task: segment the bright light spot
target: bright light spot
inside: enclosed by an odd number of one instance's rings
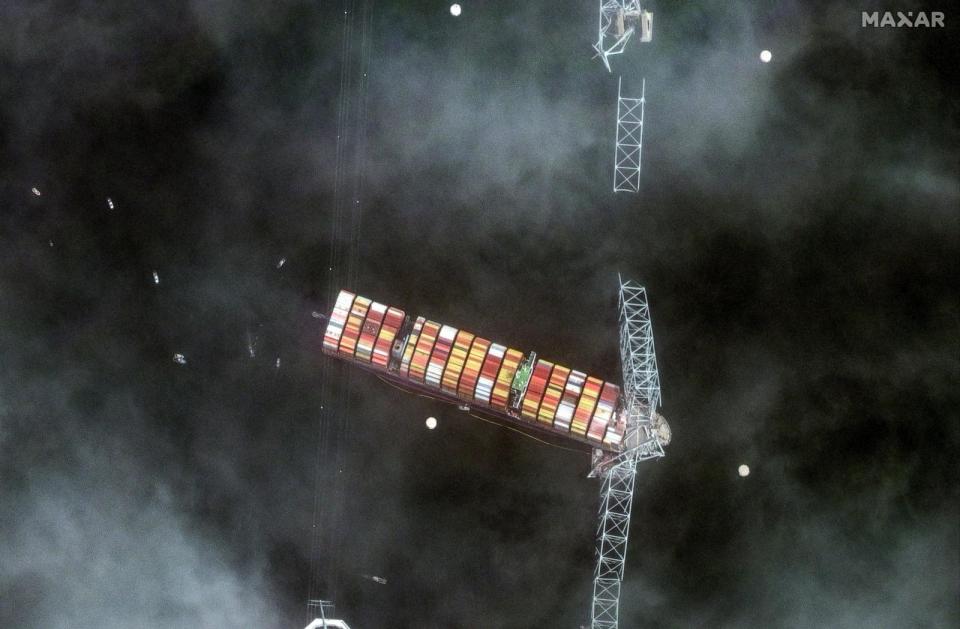
[[[452,16],[456,17],[461,15],[462,9],[460,4],[455,3],[450,6],[450,12]]]
[[[186,365],[187,361],[184,355],[180,353],[175,353],[173,357],[174,362],[181,365]]]
[[[763,63],[767,63],[771,61],[772,57],[772,53],[768,50],[763,50],[760,54],[760,59]]]
[[[431,416],[426,419],[426,427],[431,430],[435,429],[437,427],[438,423],[437,419],[436,418]]]
[[[276,266],[277,269],[279,269],[285,264],[286,260],[286,258],[280,258]]]
[[[106,199],[108,207],[111,210],[115,209],[115,205],[111,198],[107,197],[109,198]]]
[[[750,474],[750,470],[749,466],[745,464],[741,464],[738,469],[738,473],[740,477],[746,477]]]
[[[34,186],[31,190],[34,195],[39,197],[40,195],[41,197],[41,193],[39,189],[35,187]]]
[[[156,286],[160,283],[159,273],[155,270],[153,272],[153,279]]]

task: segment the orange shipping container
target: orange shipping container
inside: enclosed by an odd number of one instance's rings
[[[496,377],[500,369],[506,349],[504,346],[494,343],[491,346],[480,372],[475,392],[474,399],[488,405],[489,403]]]
[[[369,307],[367,316],[363,324],[355,353],[355,357],[362,362],[369,362],[373,352],[374,345],[387,309],[385,305],[375,302]]]
[[[605,382],[598,402],[588,429],[587,436],[590,439],[597,442],[602,442],[615,409],[619,395],[619,387],[608,382]]]
[[[391,348],[398,331],[402,325],[406,314],[401,310],[391,307],[387,311],[381,329],[374,347],[372,362],[377,365],[384,368],[388,367]]]
[[[506,410],[509,399],[511,385],[517,369],[523,358],[523,353],[515,349],[509,348],[506,352],[501,368],[495,383],[491,397],[491,405],[501,409]]]
[[[474,338],[474,334],[461,330],[456,337],[452,351],[442,378],[442,389],[447,392],[453,394],[457,394],[457,386],[467,358],[469,350]]]
[[[551,377],[539,409],[538,417],[538,421],[553,426],[556,413],[565,385],[567,378],[570,373],[570,369],[560,365],[556,365],[553,370]],[[562,425],[555,426],[565,431],[567,427]]]
[[[409,336],[407,343],[404,349],[401,362],[400,373],[406,377],[409,373],[410,364],[423,327],[426,321],[424,317],[418,317]]]
[[[538,360],[531,377],[522,405],[522,416],[535,422],[537,418],[537,413],[553,367],[552,363],[542,360]]]
[[[431,356],[428,362],[428,366],[426,374],[426,384],[439,388],[441,384],[442,376],[454,342],[458,329],[445,325],[441,328]]]
[[[588,377],[584,386],[582,395],[575,411],[570,431],[581,436],[585,435],[590,419],[592,415],[602,387],[602,381],[593,377]]]
[[[477,382],[479,378],[481,369],[491,344],[489,340],[483,338],[477,337],[472,344],[458,387],[458,394],[460,398],[472,401],[474,398],[474,393]]]
[[[353,358],[363,323],[371,301],[365,297],[357,296],[354,301],[350,314],[347,320],[344,332],[340,342],[339,353]]]
[[[418,382],[423,382],[429,360],[431,354],[441,327],[439,323],[428,320],[424,325],[414,352],[411,362],[409,374],[410,378]]]

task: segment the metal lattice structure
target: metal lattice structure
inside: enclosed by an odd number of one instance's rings
[[[614,192],[638,192],[640,183],[641,160],[643,135],[645,100],[645,79],[643,80],[641,98],[626,98],[622,96],[622,77],[618,82],[617,124],[615,154]]]
[[[619,303],[620,351],[623,376],[624,410],[627,414],[626,449],[613,459],[595,450],[593,475],[603,478],[597,535],[597,561],[595,569],[591,624],[592,629],[617,629],[619,621],[619,603],[626,556],[637,466],[639,461],[664,456],[662,437],[670,438],[665,422],[656,412],[660,399],[660,388],[649,306],[645,290],[642,286],[620,279]]]
[[[652,38],[652,14],[642,9],[639,0],[600,0],[599,21],[599,30],[597,42],[593,46],[609,72],[611,70],[609,57],[623,53],[627,44],[637,31],[640,30],[640,41],[649,42]]]
[[[309,599],[307,606],[309,611],[318,614],[304,629],[351,629],[344,621],[327,617],[334,614],[335,607],[332,601],[318,599]]]
[[[624,391],[628,407],[641,407],[651,414],[660,403],[660,391],[659,374],[656,359],[650,311],[645,288],[628,281],[624,282],[621,277],[620,284],[619,309],[620,337],[620,352]]]

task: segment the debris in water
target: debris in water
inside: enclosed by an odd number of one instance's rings
[[[311,315],[312,317],[313,318],[318,319],[322,318],[322,315],[317,311],[312,311]]]
[[[371,580],[380,584],[387,584],[387,579],[379,576],[370,575],[362,574],[361,577]]]
[[[277,357],[275,363],[275,367],[278,371],[281,365],[281,361],[280,357]]]
[[[49,247],[54,247],[54,244],[52,240],[48,240]]]
[[[107,196],[107,200],[106,198],[108,208],[111,210],[115,209],[115,205],[111,198]]]
[[[180,353],[176,353],[173,355],[173,359],[177,364],[184,365],[188,362],[187,361],[184,355]]]
[[[41,197],[41,193],[39,189],[35,187],[34,186],[31,190],[34,195],[39,197],[40,195]]]
[[[153,279],[155,284],[158,285],[160,282],[159,274],[155,269],[153,272]]]
[[[281,268],[285,263],[286,262],[286,258],[280,258],[276,266],[277,269]]]

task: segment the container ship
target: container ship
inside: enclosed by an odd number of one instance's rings
[[[342,289],[329,316],[323,339],[323,353],[355,364],[402,388],[455,404],[461,409],[528,432],[581,444],[585,450],[599,449],[614,453],[622,451],[626,423],[620,386],[585,373],[538,357],[535,351],[525,352],[487,339],[461,329],[406,312]]]

